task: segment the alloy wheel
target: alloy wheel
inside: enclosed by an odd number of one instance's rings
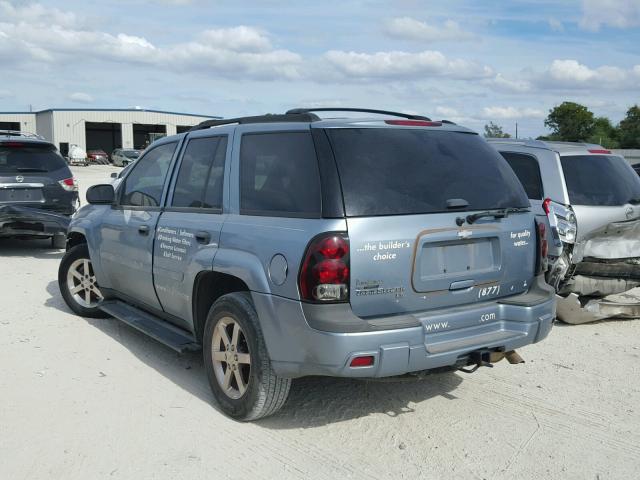
[[[71,264],[67,273],[67,287],[74,300],[80,305],[85,308],[94,308],[102,302],[104,298],[98,287],[96,278],[90,260],[85,258],[81,258],[76,260]]]
[[[250,378],[251,360],[247,339],[239,323],[229,316],[219,319],[214,329],[212,347],[212,356],[215,375],[219,385],[228,397],[235,399],[241,398],[247,390]]]

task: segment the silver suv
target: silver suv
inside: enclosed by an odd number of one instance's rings
[[[579,143],[552,142],[532,140],[491,139],[490,143],[499,151],[512,167],[526,190],[537,217],[548,219],[550,265],[548,280],[562,295],[574,294],[585,297],[600,296],[625,291],[640,284],[640,179],[626,160],[599,145]]]
[[[89,205],[78,211],[69,229],[68,250],[59,268],[59,287],[70,309],[82,316],[112,315],[178,351],[202,349],[210,386],[223,411],[236,419],[253,420],[276,412],[286,400],[292,378],[313,375],[352,377],[384,377],[441,368],[476,368],[505,358],[515,364],[520,359],[514,349],[545,339],[555,317],[554,291],[544,282],[546,243],[541,237],[524,190],[508,164],[481,137],[463,127],[422,117],[367,110],[363,119],[320,119],[315,110],[297,109],[286,114],[207,121],[186,133],[158,140],[133,164],[114,191],[113,185],[93,185],[86,194]]]

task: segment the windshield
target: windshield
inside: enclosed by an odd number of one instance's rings
[[[60,156],[55,147],[49,145],[39,146],[30,146],[25,145],[13,146],[0,145],[0,173],[13,172],[45,172],[57,170],[66,166],[65,160]]]
[[[561,156],[561,161],[569,197],[572,204],[592,206],[620,206],[631,202],[637,202],[640,198],[640,178],[634,172],[631,166],[622,158],[617,156],[597,155]]]
[[[135,151],[123,151],[123,155],[128,158],[133,159],[135,159],[139,157],[140,153],[141,152]]]
[[[512,207],[529,207],[530,203],[519,181],[505,160],[490,146],[475,134],[417,129],[366,128],[362,129],[327,129],[335,154],[343,189],[347,216],[395,215],[442,212],[447,211],[447,199],[465,199],[469,205],[465,210],[481,210]]]

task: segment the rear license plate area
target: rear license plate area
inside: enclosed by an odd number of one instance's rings
[[[39,202],[43,201],[43,197],[41,189],[35,188],[13,188],[9,189],[0,189],[0,202],[12,203],[15,202],[26,202],[28,203]]]

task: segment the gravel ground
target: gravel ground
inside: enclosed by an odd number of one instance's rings
[[[0,240],[0,455],[0,477],[8,479],[128,479],[225,478],[332,479],[337,478],[608,479],[637,478],[640,461],[640,321],[615,321],[576,326],[556,325],[547,341],[520,350],[527,363],[513,366],[503,362],[470,375],[455,373],[433,375],[420,380],[365,381],[309,377],[294,382],[288,403],[276,416],[251,424],[234,423],[215,409],[199,354],[181,356],[115,320],[90,320],[72,315],[60,296],[56,280],[61,251],[50,250],[46,241]],[[113,167],[73,168],[83,188],[107,180]]]

